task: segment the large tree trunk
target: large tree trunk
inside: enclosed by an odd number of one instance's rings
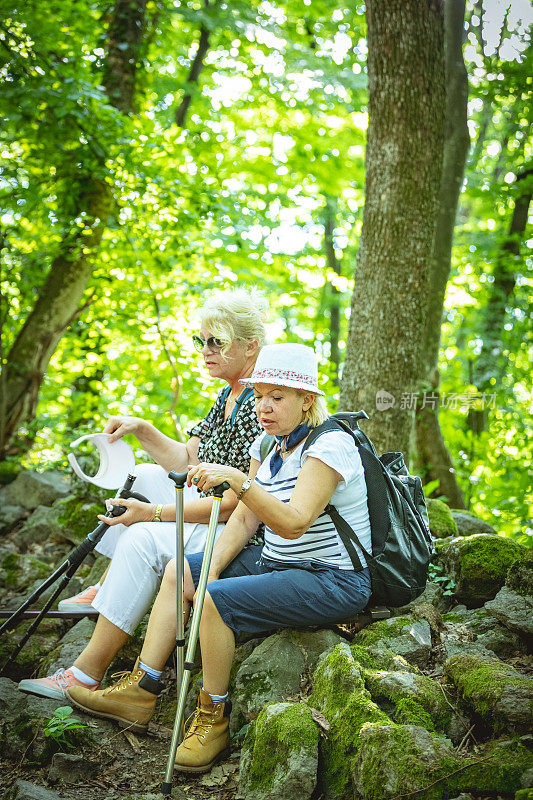
[[[340,293],[333,283],[328,281],[326,285],[326,298],[328,307],[330,323],[329,337],[330,347],[330,362],[335,366],[334,383],[338,384],[340,357],[339,351],[340,329]],[[335,223],[336,202],[332,197],[327,197],[324,209],[324,245],[327,270],[341,276],[341,263],[336,255],[333,234]]]
[[[424,374],[422,353],[428,297],[430,265],[442,168],[445,105],[444,24],[442,3],[435,0],[368,0],[367,5],[368,43],[369,115],[366,156],[366,189],[363,225],[357,260],[346,359],[341,386],[340,408],[365,409],[371,418],[366,428],[380,451],[401,449],[407,456],[414,419],[414,408],[404,400],[418,390]]]
[[[425,336],[423,350],[425,378],[430,391],[437,397],[439,383],[438,360],[444,299],[450,271],[454,226],[470,141],[467,123],[468,79],[462,53],[465,0],[445,0],[446,111],[445,142],[437,221],[431,263],[430,282],[431,290],[428,296]],[[439,480],[438,494],[446,496],[453,507],[465,508],[464,497],[456,479],[452,460],[440,431],[438,415],[438,402],[418,405],[415,419],[417,467],[423,470],[425,481]]]
[[[72,206],[74,210],[72,219],[84,219],[83,227],[74,221],[65,233],[37,301],[19,333],[3,365],[0,383],[0,456],[27,448],[33,438],[28,431],[15,442],[11,441],[22,426],[27,425],[34,419],[39,391],[50,359],[66,328],[77,314],[82,296],[93,270],[94,256],[97,251],[113,205],[112,194],[107,184],[93,175],[80,175],[77,191],[73,191]],[[136,73],[144,27],[146,0],[115,0],[107,36],[106,55],[102,81],[111,104],[125,115],[133,111]]]

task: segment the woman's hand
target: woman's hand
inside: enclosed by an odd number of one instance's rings
[[[226,465],[206,463],[202,463],[195,465],[190,465],[187,481],[188,486],[194,486],[200,491],[206,491],[220,484],[225,481],[228,482],[233,491],[238,494],[243,483],[247,478],[246,474],[235,468]]]
[[[138,436],[142,428],[145,424],[145,421],[141,418],[130,416],[111,416],[107,422],[103,430],[104,433],[110,434],[109,439],[110,443],[116,441],[126,435],[131,434]]]
[[[156,504],[145,503],[135,499],[110,498],[106,502],[106,506],[109,511],[115,505],[121,505],[127,508],[126,512],[116,517],[109,517],[102,515],[98,515],[98,519],[106,523],[110,526],[121,524],[128,526],[138,522],[152,521],[156,508]]]

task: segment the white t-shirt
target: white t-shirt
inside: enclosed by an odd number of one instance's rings
[[[318,459],[341,475],[343,480],[338,483],[330,501],[354,531],[367,551],[371,553],[371,537],[367,503],[367,491],[361,459],[356,446],[349,434],[341,431],[330,431],[320,435],[302,455],[304,441],[285,459],[279,472],[272,478],[270,474],[270,461],[275,451],[270,452],[259,468],[255,480],[262,488],[283,502],[289,503],[298,475],[306,457],[311,456]],[[291,561],[310,560],[343,569],[355,569],[330,516],[323,511],[308,530],[299,539],[285,539],[275,533],[265,524],[265,542],[263,553],[264,557],[279,561]],[[264,434],[250,446],[250,456],[261,462],[260,447]],[[363,568],[367,563],[359,547],[354,543]]]

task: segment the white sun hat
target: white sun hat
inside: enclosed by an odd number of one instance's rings
[[[318,395],[325,396],[324,392],[318,388],[318,368],[316,356],[312,348],[301,344],[285,343],[264,346],[259,353],[252,375],[238,381],[244,386],[252,386],[256,383],[270,384],[301,389]]]

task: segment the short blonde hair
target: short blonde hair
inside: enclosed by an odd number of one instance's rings
[[[317,427],[328,418],[329,414],[324,397],[320,395],[313,395],[314,399],[312,404],[308,410],[304,412],[304,417],[303,422],[305,423],[311,428]],[[301,396],[309,393],[299,389],[295,391]]]
[[[248,342],[252,340],[257,340],[259,349],[264,343],[266,338],[266,331],[264,323],[269,308],[267,298],[258,290],[254,288],[250,290],[238,289],[218,292],[208,299],[199,311],[200,322],[207,327],[213,336],[224,343],[221,351],[224,356],[231,345],[234,341]]]

